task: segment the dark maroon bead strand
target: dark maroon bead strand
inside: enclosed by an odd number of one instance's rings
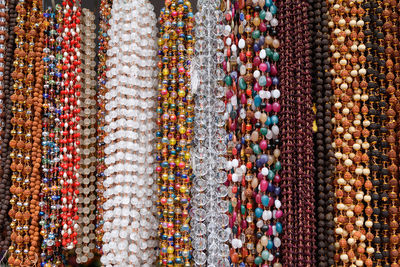
[[[3,254],[8,249],[11,239],[11,226],[10,228],[11,219],[8,213],[10,206],[10,200],[11,196],[10,192],[11,180],[11,169],[10,171],[11,162],[9,142],[11,139],[11,131],[12,129],[11,120],[13,116],[12,109],[13,104],[11,100],[11,96],[14,92],[13,87],[13,80],[11,77],[14,67],[13,67],[15,43],[15,36],[14,28],[16,24],[17,13],[15,9],[17,1],[15,0],[10,0],[8,3],[8,38],[5,50],[5,54],[6,58],[4,66],[4,108],[5,120],[3,141],[1,144],[1,156],[2,160],[0,164],[0,190],[1,194],[0,203],[1,213],[0,220],[0,248]]]
[[[328,11],[325,0],[309,0],[309,22],[312,38],[312,84],[316,115],[316,131],[314,136],[315,164],[316,171],[315,176],[315,196],[316,194],[315,209],[317,233],[315,254],[317,266],[322,267],[332,266],[334,263],[335,246],[333,211],[334,195],[332,183],[332,174],[334,170],[334,160],[331,142],[332,127],[331,120],[332,117],[330,99],[332,95],[331,80],[331,75],[329,71],[330,58],[329,57],[329,44]]]

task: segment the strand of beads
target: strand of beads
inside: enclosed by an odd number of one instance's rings
[[[251,227],[247,231],[245,228],[250,227],[247,223],[246,218],[250,211],[252,213],[252,204],[241,200],[246,199],[244,188],[242,188],[242,179],[246,170],[246,165],[241,160],[244,150],[238,126],[239,110],[240,102],[237,97],[237,81],[238,75],[237,71],[238,47],[238,9],[234,6],[239,2],[235,1],[224,1],[222,5],[225,18],[221,27],[223,35],[222,39],[224,43],[224,60],[222,63],[222,67],[225,73],[224,83],[225,89],[226,112],[224,116],[226,121],[227,141],[227,162],[225,166],[227,173],[229,185],[228,195],[229,199],[229,226],[233,235],[230,239],[230,261],[235,264],[243,264],[246,260],[250,263],[254,262],[254,257],[246,254],[244,250],[242,240],[238,239],[241,232],[252,231]],[[253,246],[254,251],[254,241],[246,240],[248,246]],[[242,40],[240,46],[244,48],[244,43]],[[241,32],[244,30],[240,27]],[[253,231],[250,235],[253,236]]]
[[[8,215],[8,211],[10,207],[10,198],[11,198],[9,190],[11,183],[11,175],[10,166],[11,162],[10,155],[10,149],[9,144],[10,138],[12,111],[11,113],[12,102],[10,98],[13,92],[11,75],[11,71],[13,60],[13,53],[15,46],[14,38],[15,39],[14,27],[16,23],[16,12],[15,10],[16,0],[2,3],[1,11],[5,13],[5,15],[1,14],[0,26],[7,30],[7,34],[1,34],[0,42],[4,56],[4,63],[1,65],[3,74],[3,78],[0,82],[0,109],[2,110],[0,116],[0,199],[0,248],[1,256],[7,250],[10,244],[11,229],[10,226],[10,218]]]
[[[315,248],[315,219],[313,214],[314,210],[314,171],[313,138],[312,127],[314,116],[312,106],[310,50],[308,20],[307,13],[308,3],[301,3],[299,0],[295,5],[302,8],[297,8],[297,19],[299,23],[297,27],[299,34],[295,35],[300,39],[296,46],[297,63],[296,80],[298,80],[297,86],[295,92],[298,113],[296,123],[297,128],[296,132],[298,136],[297,151],[296,173],[298,189],[293,192],[297,192],[297,199],[298,207],[297,212],[298,224],[297,231],[295,235],[296,239],[295,243],[299,246],[295,254],[300,266],[303,262],[304,266],[315,265],[315,256],[312,252]]]
[[[193,259],[196,266],[229,266],[229,246],[224,243],[228,241],[231,228],[227,228],[230,218],[225,214],[228,208],[226,199],[227,188],[224,184],[226,180],[226,174],[223,169],[226,164],[221,164],[225,160],[226,148],[224,141],[227,132],[222,127],[224,123],[221,113],[225,112],[225,104],[221,99],[225,94],[225,88],[221,86],[224,76],[224,71],[217,64],[221,64],[224,59],[224,54],[216,50],[224,48],[224,42],[221,38],[223,25],[219,24],[223,17],[223,13],[219,10],[219,2],[206,0],[198,2],[199,12],[195,15],[196,21],[195,33],[196,32],[195,56],[192,62],[192,83],[195,94],[195,112],[196,116],[194,127],[195,137],[194,141],[195,145],[192,158],[193,162],[193,171],[195,175],[193,182],[191,213],[196,214],[192,218],[191,223],[192,229]],[[216,65],[214,61],[215,56],[217,59]],[[197,216],[205,213],[206,216]],[[213,42],[216,38],[218,43]],[[215,27],[219,28],[214,32]]]
[[[381,121],[381,117],[379,113],[379,107],[381,103],[385,104],[382,100],[378,90],[377,77],[378,73],[376,69],[377,55],[377,50],[376,37],[374,36],[374,32],[377,25],[375,20],[376,14],[376,1],[372,1],[365,3],[367,9],[363,20],[366,22],[365,28],[366,44],[367,49],[366,53],[367,77],[368,86],[367,87],[369,96],[368,100],[369,108],[368,116],[372,122],[369,127],[371,134],[368,140],[371,144],[370,149],[370,160],[371,178],[372,200],[373,208],[368,205],[366,214],[368,217],[366,225],[368,229],[374,232],[369,234],[373,240],[367,239],[370,242],[368,251],[369,255],[373,253],[376,262],[381,267],[381,239],[379,219],[380,209],[379,193],[381,189],[380,182],[382,174],[380,170],[382,169],[381,152],[379,149],[379,143],[378,136],[380,136]],[[369,221],[373,222],[372,227],[368,227],[370,225]],[[375,220],[369,217],[374,216]],[[373,241],[373,246],[371,246],[371,241]]]
[[[399,168],[398,163],[399,157],[392,152],[395,151],[399,152],[400,143],[398,142],[399,138],[400,103],[399,105],[400,93],[400,29],[400,3],[396,1],[383,1],[384,7],[383,16],[386,20],[382,28],[388,33],[385,39],[386,45],[385,51],[387,55],[386,65],[392,77],[387,77],[390,85],[387,89],[387,93],[391,94],[390,99],[390,107],[396,111],[395,118],[393,112],[389,115],[392,122],[394,118],[397,123],[394,132],[391,128],[389,142],[390,148],[389,155],[392,165],[390,172],[389,181],[390,188],[389,197],[390,201],[389,214],[390,240],[389,247],[391,267],[400,267],[400,242],[398,234],[399,228],[399,211],[398,207],[399,195],[399,181],[398,177],[399,173]],[[393,137],[397,137],[397,143],[395,140]]]
[[[95,35],[94,14],[89,10],[84,8],[82,11],[82,18],[80,28],[82,35],[81,45],[82,63],[82,79],[83,89],[79,99],[80,119],[79,123],[81,134],[80,142],[81,146],[79,155],[80,159],[80,165],[78,181],[80,185],[78,187],[79,192],[78,213],[79,218],[77,222],[79,227],[77,231],[78,235],[77,240],[77,245],[75,249],[77,263],[85,263],[94,257],[95,241],[95,218],[96,220],[94,199],[96,199],[95,192],[96,152],[95,143],[96,145],[96,112],[97,114],[95,95],[96,95],[95,86],[96,85],[95,78],[96,74],[94,70],[95,64]]]
[[[61,221],[62,229],[62,244],[65,249],[72,249],[77,242],[77,223],[78,217],[77,213],[78,209],[77,204],[79,191],[77,188],[79,185],[79,160],[80,135],[78,122],[80,121],[78,102],[79,97],[81,93],[80,74],[81,70],[80,43],[80,37],[79,28],[81,12],[80,1],[65,0],[62,2],[64,15],[63,22],[63,27],[64,31],[62,35],[63,39],[63,80],[61,94],[61,101],[63,104],[63,108],[61,116],[62,138],[60,141],[61,147],[61,161],[60,182],[62,187],[61,191],[62,195],[61,199],[62,207]]]
[[[104,147],[105,130],[104,132],[105,120],[105,95],[107,92],[106,81],[107,83],[107,75],[106,77],[107,67],[106,63],[107,57],[107,52],[109,48],[108,40],[109,41],[108,31],[110,27],[109,22],[111,9],[113,0],[101,0],[100,5],[100,14],[99,23],[100,27],[98,35],[98,58],[99,60],[97,70],[98,83],[97,102],[98,109],[97,118],[97,148],[96,189],[96,194],[97,198],[96,205],[96,226],[97,250],[101,253],[104,220],[103,219],[104,212],[103,208],[104,200],[103,193],[104,195],[104,185],[103,187],[105,165],[104,162],[105,158]]]
[[[11,227],[13,231],[11,235],[11,245],[9,249],[11,254],[8,261],[11,266],[18,266],[23,265],[30,266],[38,262],[39,252],[39,203],[40,180],[39,173],[41,158],[40,138],[42,133],[41,129],[42,91],[43,69],[42,56],[44,37],[42,29],[42,15],[39,11],[43,3],[36,1],[29,3],[20,0],[16,7],[18,13],[17,24],[15,28],[17,45],[15,52],[15,68],[13,75],[15,92],[11,97],[13,104],[12,110],[14,115],[11,121],[13,127],[10,146],[13,150],[10,155],[12,160],[11,166],[13,183],[10,189],[12,196],[10,201],[12,206],[9,214],[12,219]],[[26,25],[26,21],[31,22]]]
[[[334,131],[335,139],[332,145],[336,151],[335,156],[337,160],[336,170],[335,189],[337,201],[336,206],[336,216],[335,220],[337,224],[335,230],[337,239],[335,260],[337,264],[345,266],[351,264],[363,266],[365,258],[365,231],[363,227],[365,220],[363,216],[363,202],[364,193],[362,189],[364,181],[364,177],[369,175],[368,160],[365,150],[369,148],[369,144],[362,141],[369,136],[369,131],[363,128],[361,111],[363,115],[369,110],[364,105],[369,96],[363,93],[367,86],[365,80],[366,71],[364,67],[365,61],[363,54],[366,46],[362,43],[364,36],[362,32],[364,22],[356,16],[363,17],[364,11],[361,7],[349,7],[347,2],[337,3],[330,1],[330,13],[332,20],[329,25],[332,29],[331,35],[332,41],[331,49],[333,58],[331,72],[334,77],[332,84],[334,88],[334,109],[335,116],[333,120],[335,127]],[[366,120],[364,127],[368,124]]]
[[[155,214],[156,190],[153,153],[154,143],[155,93],[154,89],[157,83],[155,30],[156,20],[153,7],[148,0],[135,0],[133,1],[115,1],[111,11],[110,28],[109,33],[110,37],[107,64],[107,87],[108,91],[105,96],[107,114],[105,118],[107,124],[104,129],[107,135],[104,139],[106,156],[105,163],[107,168],[104,172],[106,178],[103,183],[105,188],[104,196],[107,200],[104,204],[104,218],[103,255],[100,261],[107,266],[152,266],[157,259],[154,250],[157,246],[157,230],[158,224]]]
[[[285,215],[282,220],[283,226],[281,253],[281,261],[282,265],[286,266],[293,262],[294,252],[294,247],[293,242],[294,238],[293,233],[290,229],[293,229],[295,221],[294,214],[293,191],[294,171],[295,167],[293,153],[294,155],[295,143],[292,138],[295,136],[294,128],[289,123],[295,120],[294,115],[295,109],[293,103],[294,99],[293,95],[294,89],[292,88],[295,83],[293,76],[293,54],[294,56],[292,41],[294,24],[290,21],[293,16],[293,8],[289,0],[277,2],[277,7],[279,11],[279,20],[282,26],[278,28],[278,37],[281,41],[280,54],[281,60],[280,64],[282,69],[279,74],[281,89],[281,104],[282,108],[281,113],[280,133],[282,143],[281,160],[284,167],[281,173],[282,185],[282,209]]]
[[[181,0],[165,1],[165,7],[161,10],[160,23],[159,56],[160,60],[158,65],[160,69],[159,80],[158,112],[159,116],[158,121],[159,129],[157,133],[157,160],[159,164],[157,168],[158,176],[158,190],[159,198],[158,203],[160,226],[159,225],[160,247],[159,264],[163,266],[177,264],[182,264],[190,267],[191,251],[191,244],[189,236],[189,225],[190,219],[188,211],[191,180],[190,151],[192,139],[193,108],[190,78],[190,59],[193,52],[194,39],[192,34],[193,26],[193,16],[190,2]]]
[[[59,116],[61,112],[60,105],[61,59],[61,41],[58,33],[59,29],[60,5],[54,10],[48,9],[44,14],[46,28],[45,47],[43,51],[46,55],[43,57],[44,65],[44,80],[42,132],[42,148],[43,152],[42,161],[42,178],[40,198],[40,210],[41,219],[39,223],[41,226],[41,235],[43,238],[41,249],[41,263],[45,266],[60,266],[62,261],[61,257],[60,226],[60,192],[59,175],[58,170],[60,166],[60,150],[58,142],[60,138],[60,120]]]
[[[333,199],[332,184],[333,164],[334,159],[331,144],[332,142],[331,137],[332,129],[331,118],[332,114],[331,109],[330,99],[332,95],[331,80],[331,75],[329,71],[329,54],[328,15],[327,2],[324,0],[310,0],[311,8],[309,13],[312,27],[313,27],[313,56],[313,78],[314,100],[316,107],[316,117],[315,152],[316,184],[316,193],[317,243],[316,259],[319,267],[326,267],[334,264],[334,242]]]

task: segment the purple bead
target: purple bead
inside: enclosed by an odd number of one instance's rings
[[[230,76],[233,78],[231,79],[237,80],[238,74],[236,71],[234,71],[230,73]]]
[[[260,180],[260,182],[263,178],[263,176],[261,172],[260,171],[257,175],[258,180]]]
[[[257,168],[261,168],[264,164],[263,163],[260,159],[257,159],[256,162],[256,166]]]
[[[247,224],[246,220],[242,220],[242,229],[246,229],[247,228]]]
[[[274,194],[275,192],[275,195],[279,196],[281,192],[281,191],[280,187],[275,187]]]
[[[256,52],[260,51],[260,47],[256,42],[253,46],[253,50]]]
[[[264,155],[261,155],[260,159],[264,165],[267,161],[268,163],[268,155],[262,154]]]
[[[275,186],[271,183],[269,183],[268,188],[268,192],[274,192]]]
[[[277,85],[275,86],[279,85],[279,79],[277,77],[273,77],[272,79],[273,85]]]
[[[238,151],[239,152],[241,150],[242,146],[239,142],[237,145],[236,143],[236,148]]]
[[[259,39],[258,43],[260,47],[264,45],[265,41],[265,38],[262,34]]]

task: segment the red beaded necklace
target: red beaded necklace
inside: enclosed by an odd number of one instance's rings
[[[61,197],[62,206],[62,245],[66,248],[71,250],[77,242],[77,234],[76,230],[78,217],[77,212],[78,209],[77,204],[79,191],[76,189],[79,185],[78,179],[79,175],[78,171],[80,158],[79,153],[80,142],[79,139],[80,136],[78,123],[80,119],[79,115],[80,111],[78,107],[78,99],[80,95],[81,86],[79,73],[81,73],[80,46],[79,28],[77,27],[80,23],[81,9],[79,0],[65,0],[62,2],[64,15],[63,28],[64,31],[62,35],[64,40],[62,43],[63,61],[63,90],[61,91],[63,107],[61,118],[62,138],[60,141],[61,145],[61,165],[62,169],[60,173],[62,190],[61,188],[62,198]]]

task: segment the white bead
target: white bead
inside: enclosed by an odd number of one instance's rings
[[[239,48],[241,49],[245,48],[245,40],[244,39],[240,39],[238,43]]]

